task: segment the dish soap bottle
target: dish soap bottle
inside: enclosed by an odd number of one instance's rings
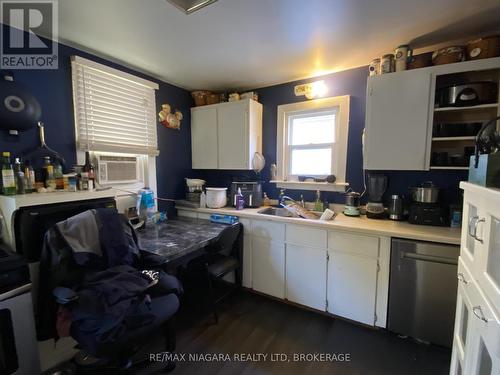
[[[264,191],[263,202],[263,206],[267,207],[271,206],[271,202],[269,198],[265,192]]]
[[[314,206],[314,211],[319,212],[323,212],[323,204],[321,201],[321,194],[319,190],[317,190],[316,193],[316,198]]]
[[[245,204],[245,200],[241,191],[241,188],[238,188],[237,194],[236,197],[236,210],[241,210],[243,209]]]

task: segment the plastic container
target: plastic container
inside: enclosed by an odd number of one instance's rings
[[[207,207],[212,208],[221,208],[227,205],[227,188],[206,188],[206,201]]]

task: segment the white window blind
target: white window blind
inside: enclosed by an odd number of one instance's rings
[[[72,56],[72,75],[77,147],[82,150],[144,154],[152,156],[158,154],[156,122],[155,89],[159,89],[157,84],[132,75],[77,56]]]

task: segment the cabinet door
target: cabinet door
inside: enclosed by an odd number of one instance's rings
[[[219,153],[218,157],[219,169],[250,169],[249,157],[248,130],[248,101],[242,101],[240,102],[233,102],[218,106],[217,112],[218,128],[218,143]]]
[[[191,146],[192,152],[192,169],[216,169],[218,166],[218,151],[217,128],[217,110],[214,106],[207,108],[196,108],[191,111],[191,136],[192,142]]]
[[[327,253],[325,249],[323,249],[286,244],[286,299],[315,309],[325,311],[326,309],[326,297]]]
[[[480,254],[482,250],[482,245],[480,240],[483,236],[484,222],[486,218],[482,212],[481,214],[482,205],[482,201],[480,196],[466,190],[465,194],[463,214],[461,245],[461,257],[469,270],[474,275],[478,275],[479,267]]]
[[[469,375],[496,375],[500,374],[500,321],[497,315],[493,311],[474,281],[471,286],[466,292],[470,292],[470,297],[472,304],[472,308],[470,334],[466,348],[465,359],[466,370],[464,373]]]
[[[252,244],[251,227],[250,220],[240,218],[239,220],[243,227],[243,260],[242,281],[242,285],[247,288],[252,288]]]
[[[427,69],[420,69],[371,77],[368,79],[364,147],[365,145],[364,164],[366,169],[387,170],[428,170],[429,151],[428,144],[429,116],[431,97],[431,72]]]
[[[478,282],[480,287],[484,292],[487,299],[491,302],[496,313],[500,315],[500,202],[496,201],[488,201],[483,209],[485,222],[480,222],[476,237],[480,244],[479,248],[481,251],[479,263]]]
[[[377,272],[377,260],[365,257],[343,253],[329,251],[327,296],[328,304],[328,311],[333,314],[366,324],[370,325],[374,325],[375,319]]]
[[[252,279],[253,289],[259,292],[283,299],[285,294],[285,283],[284,279],[285,269],[285,246],[283,242],[279,242],[257,237],[252,237]]]

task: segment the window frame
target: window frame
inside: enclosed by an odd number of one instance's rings
[[[277,180],[271,181],[276,183],[278,187],[293,189],[335,191],[344,191],[348,184],[345,179],[346,177],[346,171],[348,136],[349,120],[349,108],[350,96],[337,96],[281,105],[278,108],[277,139]],[[291,175],[291,153],[292,149],[302,148],[306,149],[323,148],[332,146],[332,156],[331,173],[335,175],[337,179],[335,183],[300,182],[296,175]],[[290,129],[291,121],[299,116],[306,116],[312,113],[330,112],[335,111],[335,143],[330,143],[294,146],[290,145]],[[310,177],[326,177],[323,175],[313,175]]]
[[[156,92],[159,88],[158,84],[139,77],[108,66],[79,56],[73,55],[71,58],[72,80],[72,89],[74,112],[74,118],[75,140],[77,165],[83,165],[85,161],[85,150],[79,144],[79,134],[77,112],[75,107],[77,102],[75,90],[74,75],[74,64],[80,64],[118,77],[124,79],[146,86],[154,90],[155,99],[153,105],[156,118]],[[131,155],[140,156],[142,180],[135,183],[118,183],[112,184],[122,189],[135,191],[147,185],[156,192],[157,190],[156,165],[156,156],[142,153],[116,151],[112,149],[100,151],[89,149],[91,157],[94,161],[96,154],[121,155]],[[157,143],[158,148],[158,143],[157,124],[154,124],[155,128]],[[117,195],[130,195],[123,192]]]

